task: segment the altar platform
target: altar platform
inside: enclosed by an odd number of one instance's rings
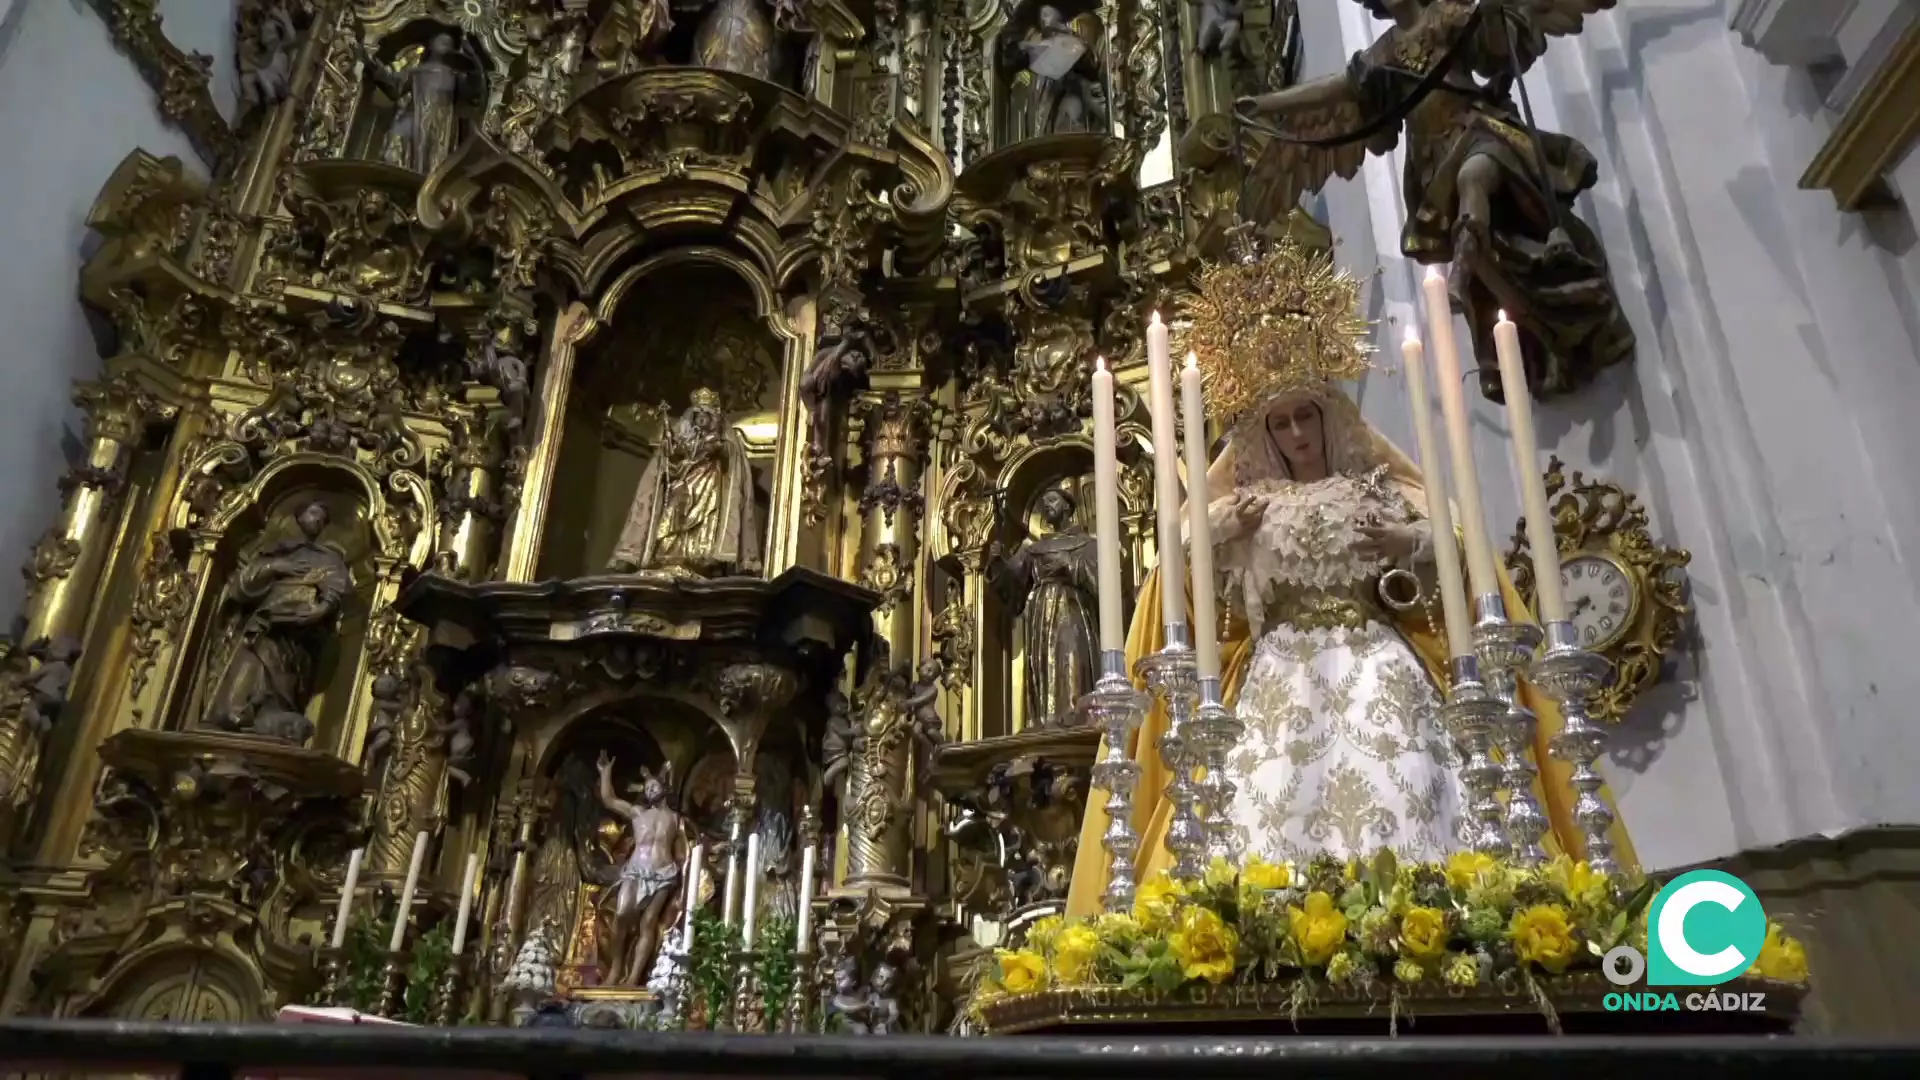
[[[651,1034],[585,1030],[279,1025],[234,1026],[76,1021],[0,1021],[0,1075],[35,1073],[75,1076],[136,1073],[193,1080],[229,1080],[234,1077],[441,1078],[473,1079],[622,1077],[631,1080],[689,1080],[696,1077],[801,1077],[810,1080],[1094,1080],[1226,1080],[1310,1077],[1316,1080],[1436,1080],[1632,1078],[1742,1077],[1746,1080],[1799,1080],[1819,1073],[1856,1080],[1920,1076],[1920,1043],[1857,1043],[1795,1038],[1655,1038],[1283,1039],[1100,1037],[1027,1038],[855,1037]]]

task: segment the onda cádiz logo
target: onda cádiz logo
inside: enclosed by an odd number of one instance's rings
[[[1765,994],[1697,991],[1681,996],[1663,987],[1713,987],[1726,983],[1748,970],[1758,957],[1767,934],[1767,919],[1756,893],[1741,880],[1718,870],[1696,870],[1679,876],[1660,890],[1648,910],[1648,956],[1624,944],[1605,955],[1602,968],[1609,981],[1625,991],[1606,994],[1603,1005],[1610,1011],[1762,1011]],[[1627,989],[1643,982],[1645,989]]]

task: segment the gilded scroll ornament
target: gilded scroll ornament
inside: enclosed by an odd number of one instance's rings
[[[293,60],[301,40],[294,21],[292,0],[243,0],[236,16],[235,55],[239,112],[242,117],[256,110],[270,109],[285,100],[291,91]]]
[[[161,115],[180,126],[196,150],[211,167],[223,163],[237,145],[231,127],[215,105],[211,93],[211,56],[179,49],[163,31],[159,0],[92,0],[106,20],[116,46],[127,54],[157,95]]]

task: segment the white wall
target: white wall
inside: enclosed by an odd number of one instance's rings
[[[1908,464],[1920,459],[1920,329],[1910,285],[1920,268],[1904,223],[1838,213],[1828,193],[1798,191],[1797,180],[1832,124],[1806,74],[1773,66],[1730,33],[1722,0],[1672,0],[1653,7],[1625,5],[1590,21],[1580,39],[1559,40],[1528,82],[1541,123],[1582,138],[1602,162],[1601,187],[1579,209],[1605,240],[1639,345],[1639,359],[1569,402],[1542,407],[1542,437],[1569,466],[1605,476],[1643,495],[1660,539],[1688,549],[1701,644],[1617,735],[1608,770],[1645,861],[1663,867],[1866,824],[1920,822],[1920,727],[1911,722],[1920,682],[1910,643],[1920,640],[1915,561],[1920,509]],[[1416,319],[1417,269],[1398,256],[1398,156],[1327,192],[1342,260],[1361,272],[1384,268],[1372,299],[1377,319]],[[1330,71],[1380,30],[1357,4],[1303,5],[1314,71]],[[1475,417],[1495,536],[1509,536],[1517,513],[1498,407],[1478,401]],[[1404,390],[1390,368],[1361,389],[1366,414],[1403,443],[1409,428]],[[1397,358],[1398,327],[1382,325],[1383,356]]]
[[[87,231],[82,224],[94,198],[117,164],[136,148],[197,163],[189,145],[158,116],[154,95],[131,64],[115,50],[101,16],[80,0],[0,0],[0,364],[5,390],[0,395],[0,561],[0,615],[10,616],[22,600],[23,580],[13,571],[57,514],[56,478],[68,467],[65,454],[79,449],[80,423],[69,402],[71,381],[99,370],[95,346],[75,294]],[[169,0],[167,29],[181,45],[213,54],[230,102],[232,82],[228,0]]]

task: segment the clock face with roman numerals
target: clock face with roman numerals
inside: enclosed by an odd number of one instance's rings
[[[1581,646],[1591,651],[1603,651],[1620,640],[1631,626],[1639,605],[1633,577],[1613,559],[1593,554],[1574,554],[1562,562],[1561,574],[1569,615]]]

